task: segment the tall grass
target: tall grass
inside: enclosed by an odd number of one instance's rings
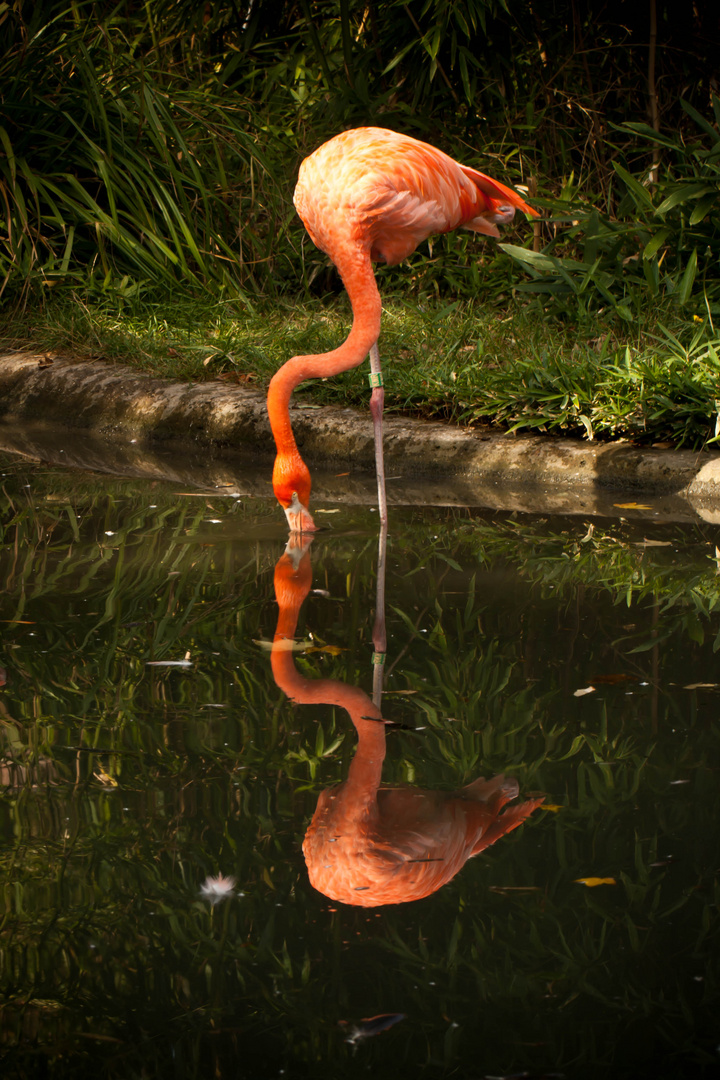
[[[549,291],[571,310],[583,310],[593,294],[630,319],[640,304],[670,292],[684,305],[713,264],[704,257],[709,221],[716,229],[712,199],[717,182],[716,115],[704,116],[707,94],[683,51],[662,53],[666,82],[682,77],[688,99],[681,114],[666,88],[660,104],[683,136],[668,137],[636,121],[644,111],[628,111],[621,80],[640,88],[631,52],[643,20],[633,19],[622,31],[609,13],[601,29],[581,7],[539,15],[530,34],[521,7],[512,2],[500,10],[482,0],[451,4],[368,6],[331,0],[294,5],[211,6],[200,13],[186,3],[129,6],[90,1],[10,13],[0,23],[0,194],[0,288],[6,296],[44,295],[67,284],[129,301],[144,291],[177,289],[241,299],[303,284],[328,289],[327,260],[303,242],[290,197],[301,157],[341,127],[374,122],[416,133],[508,180],[533,182],[553,221],[544,235],[548,250],[522,255],[517,242],[509,250],[533,276],[528,289]],[[419,291],[473,295],[478,291],[477,259],[464,272],[430,256],[414,284]],[[508,274],[482,274],[483,290],[491,298],[505,291]],[[569,51],[562,32],[566,14],[588,52]],[[615,52],[590,49],[591,35],[603,32],[618,42]],[[699,126],[711,148],[698,146],[692,134]],[[659,167],[660,187],[647,188]]]
[[[165,71],[133,54],[130,41],[120,49],[109,46],[106,25],[79,29],[46,52],[42,38],[0,60],[0,82],[5,87],[0,122],[0,197],[5,229],[0,245],[0,292],[34,294],[68,284],[131,299],[147,287],[168,291],[181,284],[191,294],[209,290],[216,296],[234,299],[269,288],[283,269],[282,239],[292,210],[289,185],[284,191],[277,183],[277,158],[294,156],[280,135],[259,131],[249,103],[215,85],[211,93],[203,84],[187,84],[181,72]]]
[[[558,198],[549,201],[552,237],[541,253],[508,244],[500,246],[527,271],[531,281],[517,285],[520,292],[544,296],[553,312],[568,316],[608,307],[629,324],[636,320],[649,305],[669,300],[676,307],[701,316],[720,314],[720,276],[716,271],[720,256],[720,98],[712,93],[710,117],[705,117],[684,100],[681,104],[693,127],[682,135],[660,135],[644,124],[626,124],[617,130],[637,137],[633,161],[614,160],[615,183],[604,205],[591,206],[568,184]],[[662,150],[662,167],[650,172],[642,162],[642,149],[653,155]]]

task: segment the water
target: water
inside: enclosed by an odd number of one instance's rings
[[[655,523],[629,508],[625,518],[558,518],[463,509],[392,508],[386,591],[388,642],[381,724],[371,718],[377,554],[376,515],[364,508],[328,513],[307,554],[285,555],[284,519],[271,499],[200,493],[158,480],[118,479],[33,465],[9,453],[0,459],[0,913],[0,1041],[5,1077],[230,1077],[445,1076],[692,1077],[718,1073],[718,666],[720,582],[716,526],[694,521]],[[476,780],[501,775],[518,780],[519,795],[480,826],[497,828],[514,806],[532,804],[526,821],[466,862],[431,895],[388,906],[353,906],[318,892],[310,883],[302,843],[318,806],[383,801],[386,854],[414,829],[424,856],[442,868],[451,858],[426,845],[469,805],[451,795]],[[302,648],[270,651],[279,620]],[[421,823],[409,827],[407,798],[418,800]]]

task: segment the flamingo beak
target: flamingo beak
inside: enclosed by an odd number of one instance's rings
[[[293,492],[292,499],[290,506],[285,508],[285,511],[290,531],[294,533],[304,533],[313,532],[317,529],[308,510],[300,501],[298,497],[297,492]]]

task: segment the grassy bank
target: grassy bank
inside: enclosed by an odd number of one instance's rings
[[[524,186],[543,216],[535,229],[519,220],[499,244],[481,245],[464,233],[431,240],[406,266],[378,273],[386,308],[381,349],[387,365],[387,408],[466,423],[485,422],[591,438],[621,437],[698,448],[717,436],[720,296],[720,102],[693,52],[658,50],[663,91],[651,91],[661,115],[648,126],[636,51],[646,30],[608,22],[601,49],[587,53],[571,44],[600,33],[596,19],[572,4],[562,17],[546,13],[526,39],[523,4],[501,5],[486,27],[484,5],[469,4],[470,20],[443,5],[414,14],[408,43],[408,5],[390,5],[367,21],[365,5],[326,5],[320,19],[282,3],[273,19],[261,4],[244,22],[221,4],[191,24],[172,6],[89,3],[59,9],[47,24],[41,10],[0,19],[0,300],[7,315],[0,324],[0,344],[127,362],[167,376],[189,379],[228,378],[263,385],[292,354],[329,350],[346,336],[350,315],[335,272],[307,238],[291,202],[297,168],[304,155],[341,129],[370,122],[415,134],[506,182]],[[300,391],[317,401],[366,402],[365,376],[356,372]],[[499,56],[510,58],[499,95],[488,73]],[[660,19],[663,40],[675,40],[668,12]],[[553,57],[538,48],[538,39],[553,41]],[[589,91],[590,55],[596,80]]]
[[[631,323],[609,316],[569,323],[544,318],[540,307],[509,298],[505,304],[407,300],[397,293],[386,298],[380,344],[386,375],[386,401],[388,410],[467,424],[491,421],[508,427],[588,438],[626,437],[641,442],[698,448],[716,440],[719,419],[720,340],[710,313],[689,317],[666,305]],[[272,306],[162,299],[122,306],[67,297],[17,315],[0,336],[2,349],[29,349],[80,359],[103,359],[130,365],[150,373],[183,380],[223,380],[265,389],[272,375],[291,355],[329,350],[339,344],[349,329],[351,315],[347,299],[277,300]],[[316,403],[366,405],[368,393],[364,367],[327,380],[305,383],[296,394]]]

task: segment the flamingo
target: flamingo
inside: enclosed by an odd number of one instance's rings
[[[372,268],[373,260],[395,265],[407,258],[428,235],[451,231],[461,227],[498,238],[497,225],[511,220],[517,207],[530,216],[539,216],[517,193],[473,168],[460,164],[441,151],[414,138],[383,128],[368,127],[346,131],[329,140],[302,162],[293,202],[314,244],[331,257],[349,294],[353,315],[352,329],[343,344],[327,353],[296,356],[287,361],[271,380],[266,404],[277,451],[273,474],[273,490],[285,513],[291,531],[312,532],[316,528],[309,510],[311,479],[292,432],[288,406],[293,390],[306,379],[330,376],[358,366],[370,354],[371,413],[373,418],[380,518],[384,525],[387,520],[382,451],[382,418],[384,394],[377,341],[380,333],[381,301]]]
[[[309,549],[313,539],[294,534],[275,568],[274,580],[278,617],[271,655],[272,674],[277,686],[296,704],[333,704],[347,711],[358,735],[357,748],[344,783],[322,792],[302,846],[311,885],[330,898],[351,905],[369,907],[407,902],[428,896],[450,881],[467,861],[522,824],[543,802],[543,797],[531,798],[504,810],[505,805],[519,795],[518,781],[501,774],[486,780],[482,776],[455,793],[382,785],[381,776],[386,753],[385,726],[380,707],[361,688],[333,679],[308,679],[297,671],[294,660],[293,640],[301,607],[310,590],[312,577]]]

